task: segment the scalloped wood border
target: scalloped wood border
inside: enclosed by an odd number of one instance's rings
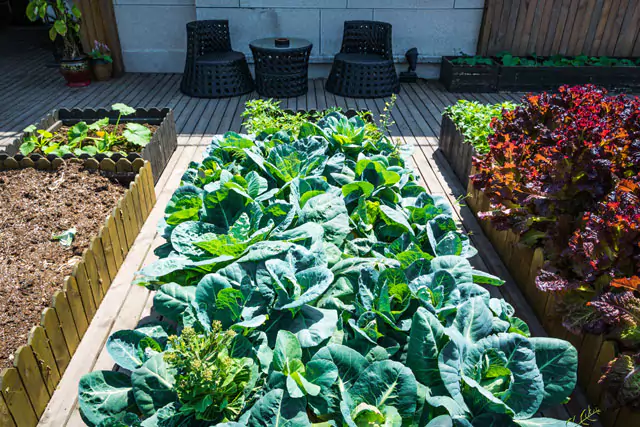
[[[151,162],[138,159],[135,178],[129,184],[129,188],[108,217],[97,235],[93,237],[88,248],[83,252],[82,259],[74,268],[72,274],[65,279],[64,286],[52,296],[52,305],[43,311],[40,325],[34,326],[29,335],[27,344],[19,347],[15,354],[13,367],[4,369],[0,375],[0,425],[10,427],[31,427],[36,426],[99,306],[156,201]],[[14,168],[34,167],[40,169],[50,169],[58,166],[63,160],[45,163],[24,162],[24,160]],[[100,169],[104,161],[72,159]]]

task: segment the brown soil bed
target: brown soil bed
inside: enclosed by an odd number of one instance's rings
[[[142,151],[143,147],[132,145],[125,140],[123,144],[116,144],[111,147],[112,152],[137,153]],[[69,141],[68,132],[72,127],[63,125],[55,131],[51,142],[62,143],[66,143]],[[139,123],[143,126],[147,128],[151,131],[151,136],[155,133],[159,126],[143,123]],[[126,123],[120,123],[116,132],[116,135],[121,136],[126,128]],[[116,125],[110,124],[101,130],[110,133],[114,131]],[[90,130],[87,135],[92,138],[98,138],[102,136],[101,134],[97,134],[96,131]],[[92,140],[86,140],[81,144],[84,146],[91,145],[95,145]],[[45,154],[38,148],[33,152],[40,154]]]
[[[107,216],[125,192],[125,188],[94,172],[85,171],[78,163],[66,163],[56,171],[39,171],[31,168],[19,170],[0,172],[0,369],[12,365],[14,352],[21,345],[26,344],[29,332],[33,326],[39,323],[43,309],[50,306],[53,293],[62,288],[64,277],[69,275],[93,236],[97,235]],[[52,234],[58,234],[73,227],[77,228],[77,233],[71,246],[66,248],[52,238]]]

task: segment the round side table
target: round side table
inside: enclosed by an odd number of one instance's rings
[[[289,45],[284,47],[276,47],[276,38],[265,38],[251,42],[250,47],[254,56],[256,88],[259,94],[263,96],[280,98],[295,97],[306,94],[308,87],[308,68],[310,53],[313,46],[311,42],[305,39],[293,38],[289,39]]]

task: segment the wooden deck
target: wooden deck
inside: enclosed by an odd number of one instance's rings
[[[157,203],[104,299],[55,393],[39,425],[55,427],[84,425],[77,410],[77,384],[82,375],[94,370],[113,368],[113,363],[103,346],[112,331],[134,328],[142,318],[152,315],[152,295],[144,288],[131,285],[134,273],[155,260],[153,249],[164,242],[156,232],[156,224],[163,214],[164,207],[179,183],[180,178],[190,161],[199,159],[213,136],[230,130],[238,132],[242,130],[241,114],[247,100],[257,97],[255,93],[240,97],[216,100],[192,98],[179,93],[180,74],[127,74],[119,79],[75,89],[67,88],[57,70],[44,67],[50,59],[50,52],[31,49],[22,55],[0,56],[0,147],[7,144],[24,128],[54,108],[90,108],[108,107],[117,101],[136,107],[171,107],[174,111],[179,136],[178,147],[156,187]],[[421,81],[414,84],[403,84],[392,115],[397,124],[392,128],[393,136],[415,146],[413,161],[425,185],[431,193],[445,195],[455,208],[457,219],[469,234],[480,255],[474,261],[475,266],[506,279],[504,287],[490,289],[492,295],[504,298],[516,307],[517,314],[529,324],[534,335],[545,336],[545,332],[500,259],[486,238],[471,211],[456,201],[467,194],[437,149],[442,109],[462,98],[493,104],[505,100],[517,101],[521,94],[452,94],[445,91],[437,82]],[[370,110],[377,116],[385,107],[385,100],[343,98],[324,92],[324,80],[310,80],[307,95],[282,101],[282,106],[294,110],[322,109],[333,106],[349,109]],[[544,415],[566,419],[578,414],[588,406],[583,394],[577,391],[570,404],[547,411]]]

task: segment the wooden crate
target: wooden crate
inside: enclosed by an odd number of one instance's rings
[[[65,279],[63,287],[53,295],[51,305],[43,311],[40,325],[35,326],[30,332],[27,344],[20,347],[15,354],[13,367],[5,369],[0,374],[0,426],[14,427],[31,427],[36,426],[99,306],[109,288],[142,226],[156,202],[152,168],[150,162],[139,159],[135,163],[135,179],[129,183],[129,188],[106,219],[98,234],[92,238],[89,248],[84,251],[82,259],[75,267],[71,275]],[[18,163],[12,156],[0,162],[0,169],[14,169],[28,167],[47,169],[58,167],[64,160],[58,159],[51,162],[45,159],[34,162],[27,157]],[[75,159],[70,161],[82,161],[99,170],[103,163],[93,159]]]
[[[604,340],[602,336],[589,335],[579,336],[566,331],[556,313],[556,300],[551,294],[538,290],[535,284],[535,279],[544,261],[544,254],[541,248],[533,249],[520,243],[518,235],[511,230],[497,231],[488,220],[479,220],[484,232],[493,245],[542,324],[550,336],[570,341],[578,351],[578,383],[586,392],[590,405],[604,407],[604,393],[598,382],[601,376],[602,367],[618,354],[615,342]],[[640,413],[630,411],[627,407],[620,410],[606,410],[599,416],[604,427],[623,427],[640,426]],[[475,214],[489,208],[489,200],[481,190],[474,189],[473,182],[469,182],[467,204]]]

